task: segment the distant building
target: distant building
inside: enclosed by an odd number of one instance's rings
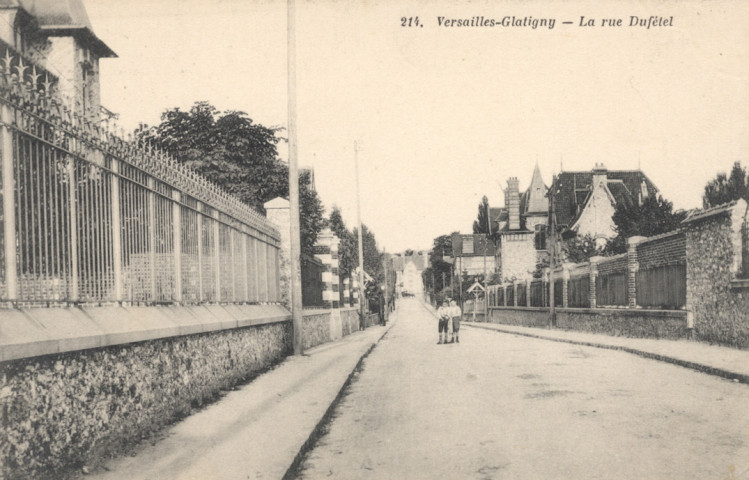
[[[101,115],[99,69],[99,59],[117,56],[106,44],[96,36],[84,6],[81,0],[0,0],[0,47],[21,56],[26,62],[24,75],[39,75],[33,81],[41,85],[47,84],[49,88],[68,101],[70,108],[92,121],[100,121]]]
[[[402,254],[397,254],[393,256],[393,267],[396,273],[396,289],[398,294],[402,296],[403,292],[419,296],[423,294],[424,288],[423,283],[422,274],[429,265],[429,256],[428,252],[415,252],[410,255]]]

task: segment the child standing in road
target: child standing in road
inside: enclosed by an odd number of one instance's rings
[[[459,307],[454,299],[450,303],[449,311],[449,315],[452,319],[452,334],[454,338],[451,338],[450,344],[451,343],[455,342],[459,343],[459,337],[460,321],[462,316],[462,312],[460,306]]]
[[[438,322],[439,339],[438,344],[448,343],[448,325],[450,318],[450,309],[449,305],[447,301],[443,301],[442,306],[440,306],[437,312],[438,318]],[[443,331],[444,333],[444,342],[443,339]]]

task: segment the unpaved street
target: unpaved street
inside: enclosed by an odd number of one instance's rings
[[[338,408],[328,431],[304,461],[300,478],[465,479],[710,479],[747,478],[749,465],[749,387],[722,379],[625,353],[516,336],[463,327],[460,344],[437,345],[436,319],[415,299],[401,302],[398,322],[365,361],[363,369]]]

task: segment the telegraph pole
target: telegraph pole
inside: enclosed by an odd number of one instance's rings
[[[554,193],[553,189],[556,188],[556,176],[553,177],[552,184],[552,189],[550,192],[550,197],[549,208],[550,212],[549,223],[550,234],[549,243],[549,262],[550,266],[549,279],[549,304],[550,308],[549,327],[553,328],[556,324],[555,292],[554,291],[555,282],[554,275],[557,260],[556,229],[556,219],[554,197]]]
[[[359,265],[358,280],[359,284],[360,322],[362,328],[364,325],[364,275],[363,252],[363,240],[361,216],[360,199],[359,173],[358,154],[358,144],[354,141],[354,153],[356,181],[357,207],[358,239],[358,255]]]
[[[385,301],[384,315],[385,323],[387,323],[389,316],[389,306],[388,275],[388,268],[389,258],[383,247],[384,267],[384,303]]]
[[[296,104],[296,52],[295,13],[295,0],[287,0],[287,32],[288,110],[289,176],[290,228],[290,264],[291,302],[293,333],[293,347],[295,355],[303,355],[303,350],[302,323],[303,325],[301,275],[301,251],[299,205],[299,189],[297,145]]]

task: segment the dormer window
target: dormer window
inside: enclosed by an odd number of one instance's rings
[[[472,236],[470,237],[466,237],[463,244],[463,249],[465,254],[473,254],[474,252],[474,247],[473,238]]]

